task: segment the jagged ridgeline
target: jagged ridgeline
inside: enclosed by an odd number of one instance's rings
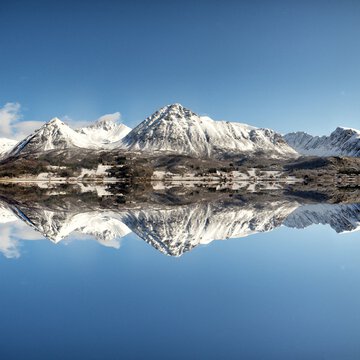
[[[128,187],[124,184],[92,185],[75,184],[77,185],[61,184],[51,187],[42,187],[6,185],[1,185],[0,210],[0,223],[13,224],[25,223],[39,234],[31,238],[43,238],[58,243],[72,237],[79,238],[79,234],[89,236],[105,246],[119,248],[121,239],[132,232],[158,251],[171,256],[179,256],[201,245],[206,245],[215,240],[223,240],[246,237],[256,233],[270,232],[281,226],[300,229],[316,224],[328,225],[338,233],[360,230],[360,204],[355,202],[357,197],[355,190],[341,189],[331,194],[326,190],[319,192],[298,192],[286,190],[266,191],[249,191],[245,189],[218,191],[210,186],[205,187],[159,189],[152,187]],[[0,241],[0,250],[8,257],[20,253],[15,244],[7,243],[3,249]]]
[[[210,181],[247,181],[253,179],[262,181],[277,180],[284,182],[296,179],[310,181],[319,180],[327,182],[356,183],[359,172],[360,134],[357,130],[351,129],[339,128],[328,137],[313,137],[304,133],[294,133],[283,136],[270,129],[263,129],[236,122],[215,121],[206,116],[200,116],[179,104],[173,104],[161,108],[142,122],[132,130],[123,124],[104,119],[92,125],[78,129],[73,129],[59,119],[55,118],[19,142],[9,139],[0,139],[0,178],[4,180],[62,181],[65,179],[75,181],[107,181],[134,180],[139,181],[152,180],[193,181],[197,180]]]

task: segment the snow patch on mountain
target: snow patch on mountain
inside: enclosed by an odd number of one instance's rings
[[[3,203],[0,203],[0,223],[2,224],[12,222],[18,220],[18,219],[11,210],[8,206]]]
[[[129,149],[133,150],[174,152],[182,154],[188,154],[198,156],[209,156],[227,153],[262,153],[268,156],[294,157],[298,154],[283,140],[281,136],[272,130],[268,129],[260,129],[245,124],[223,121],[215,121],[206,116],[200,116],[178,104],[172,104],[164,107],[146,119],[130,132],[123,140],[124,145]]]
[[[296,132],[287,134],[283,137],[287,143],[300,154],[311,156],[347,156],[360,157],[360,131],[350,128],[339,127],[328,136],[313,136],[303,132]]]
[[[0,138],[0,158],[5,156],[18,142],[18,141],[6,138]]]

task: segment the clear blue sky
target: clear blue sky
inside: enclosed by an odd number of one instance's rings
[[[282,132],[302,129],[316,134],[327,133],[338,125],[360,128],[360,1],[343,0],[333,1],[89,1],[12,1],[1,0],[0,8],[0,107],[9,102],[19,102],[22,107],[23,119],[45,121],[55,116],[68,116],[74,120],[95,119],[105,113],[120,111],[125,124],[133,126],[160,107],[168,103],[179,102],[195,111],[215,118],[249,123],[256,126],[269,127]]]

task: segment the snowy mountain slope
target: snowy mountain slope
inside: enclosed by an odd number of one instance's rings
[[[288,227],[298,228],[299,229],[307,227],[314,224],[329,224],[337,233],[344,232],[355,231],[360,229],[360,204],[313,204],[309,205],[304,205],[299,207],[287,217],[283,224]]]
[[[13,148],[9,155],[17,155],[21,153],[36,153],[55,149],[82,148],[93,149],[99,147],[93,143],[83,134],[78,133],[63,122],[57,118],[53,118],[50,122],[46,123],[40,128],[20,142]]]
[[[302,132],[289,133],[284,136],[285,141],[300,154],[318,156],[347,156],[360,157],[360,131],[353,129],[339,127],[328,136],[312,136],[306,133]]]
[[[4,138],[0,138],[0,158],[6,155],[18,142],[18,141],[10,139]]]
[[[117,142],[127,135],[132,129],[123,124],[119,124],[114,120],[105,118],[99,120],[95,123],[86,127],[76,130],[80,134],[85,135],[90,142],[99,146],[100,147],[113,143]]]
[[[215,121],[208,117],[198,115],[178,104],[174,104],[164,107],[156,112],[141,123],[128,134],[123,140],[124,145],[129,149],[133,150],[154,151],[166,151],[199,156],[209,156],[227,153],[254,153],[259,152],[266,153],[267,156],[290,157],[294,157],[298,155],[292,148],[287,145],[280,135],[269,129],[260,129],[244,124],[221,121]]]

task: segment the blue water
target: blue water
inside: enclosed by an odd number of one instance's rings
[[[0,300],[1,322],[0,351],[1,359],[275,359],[360,359],[360,242],[359,233],[338,235],[326,226],[313,226],[304,230],[281,228],[269,233],[257,234],[244,238],[213,242],[207,246],[200,246],[178,258],[166,257],[132,234],[125,238],[120,249],[105,248],[94,241],[72,241],[55,245],[46,240],[20,242],[21,256],[16,259],[0,258],[1,295]]]

